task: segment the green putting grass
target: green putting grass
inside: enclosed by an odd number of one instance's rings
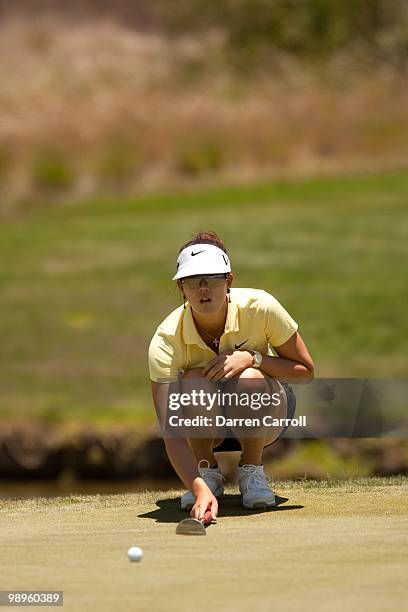
[[[129,421],[142,426],[153,422],[146,358],[147,345],[158,323],[180,303],[175,285],[171,281],[178,249],[197,229],[216,229],[227,243],[236,277],[235,286],[263,288],[276,296],[295,318],[315,360],[317,376],[344,377],[403,377],[407,375],[405,340],[408,334],[406,266],[408,251],[408,173],[400,171],[392,174],[313,179],[217,188],[128,199],[112,198],[57,204],[33,210],[18,219],[0,226],[0,364],[0,416],[8,418],[36,417],[54,421],[67,420]]]
[[[138,494],[99,496],[74,496],[52,499],[0,500],[1,576],[2,589],[64,590],[64,609],[81,611],[90,608],[101,610],[183,611],[216,609],[222,611],[257,609],[266,612],[272,610],[401,610],[406,600],[408,510],[407,479],[393,478],[321,483],[276,482],[275,489],[282,502],[277,509],[264,513],[253,513],[242,508],[237,490],[230,487],[221,503],[218,523],[209,527],[205,537],[175,536],[176,523],[186,516],[179,509],[179,491],[149,492]],[[129,563],[126,550],[133,545],[141,546],[145,556],[140,563]]]

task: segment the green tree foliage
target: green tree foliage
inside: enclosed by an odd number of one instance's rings
[[[279,50],[299,56],[317,57],[330,54],[349,45],[363,45],[374,51],[380,51],[392,58],[397,55],[406,59],[408,51],[408,4],[403,0],[222,0],[178,0],[176,11],[175,5],[164,0],[154,0],[157,12],[162,16],[164,26],[176,34],[203,31],[213,28],[225,33],[229,50],[247,60],[255,59],[267,52]]]

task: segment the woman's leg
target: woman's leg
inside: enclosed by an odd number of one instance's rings
[[[240,463],[242,465],[248,464],[255,465],[262,465],[262,461],[263,449],[265,445],[265,438],[240,438],[240,442],[242,447],[242,451]]]
[[[278,437],[283,428],[270,427],[263,422],[265,416],[276,418],[284,418],[286,414],[286,395],[277,381],[265,375],[257,369],[248,368],[235,378],[235,391],[237,395],[237,403],[229,409],[229,417],[234,418],[249,418],[252,423],[254,418],[259,422],[252,427],[232,426],[234,433],[241,443],[242,451],[240,464],[238,468],[238,482],[244,507],[259,510],[276,506],[276,499],[274,493],[269,485],[270,479],[265,474],[262,459],[264,446]],[[234,387],[232,380],[230,387]],[[262,398],[269,401],[261,401]]]
[[[217,462],[212,450],[223,441],[222,437],[217,436],[217,431],[214,427],[214,435],[210,437],[200,437],[188,436],[188,442],[198,464],[202,460],[208,461],[210,466],[215,466]],[[219,390],[216,385],[203,376],[201,368],[192,368],[184,373],[181,383],[181,392],[191,393],[193,389],[198,390],[202,390],[206,393],[215,393]],[[189,410],[189,407],[184,407],[183,416],[196,416],[198,413],[196,406]],[[218,411],[218,405],[209,413],[212,419]]]
[[[221,438],[189,438],[188,441],[197,462],[197,464],[202,460],[207,460],[210,466],[210,467],[214,467],[218,464],[214,454],[213,449],[220,444],[224,440]]]
[[[287,409],[286,394],[279,383],[266,375],[258,369],[252,368],[247,368],[241,374],[222,386],[222,392],[228,393],[265,394],[269,395],[280,394],[281,399],[279,405],[266,407],[256,410],[252,410],[247,405],[241,410],[239,405],[226,403],[224,407],[224,413],[227,418],[236,418],[242,416],[260,417],[261,421],[263,416],[267,414],[279,419],[287,417]],[[278,427],[260,426],[248,437],[248,430],[237,427],[231,428],[242,447],[241,464],[262,465],[263,448],[277,440],[284,428]],[[207,460],[211,466],[217,465],[213,450],[223,441],[223,431],[214,427],[212,437],[197,437],[192,435],[187,438],[198,464],[201,459]],[[190,392],[194,389],[201,389],[206,393],[217,393],[220,388],[203,376],[201,368],[192,368],[184,373],[181,385],[180,392]],[[198,412],[196,407],[184,407],[183,416],[196,416]],[[217,405],[208,413],[213,419],[217,413],[221,415],[222,411]],[[192,433],[197,432],[199,428],[195,428]]]
[[[227,418],[252,417],[258,417],[262,423],[262,419],[266,414],[278,419],[287,418],[287,408],[286,395],[282,387],[276,380],[269,377],[258,369],[248,368],[223,388],[228,392],[235,392],[239,395],[244,393],[251,397],[252,394],[268,394],[271,398],[272,394],[279,394],[279,405],[264,407],[253,411],[246,403],[243,409],[238,405],[231,406],[226,409]],[[263,448],[276,440],[283,431],[283,427],[273,427],[260,425],[251,435],[246,435],[248,429],[237,427],[231,427],[242,445],[241,464],[262,465]]]
[[[213,448],[219,444],[222,440],[217,434],[217,428],[209,427],[209,437],[197,437],[201,428],[198,426],[196,427],[185,428],[186,435],[185,436],[196,460],[199,473],[213,493],[216,497],[220,497],[224,491],[224,478],[221,472],[216,466],[216,461],[213,452]],[[194,391],[198,392],[201,390],[207,393],[217,393],[217,387],[210,381],[203,376],[201,368],[194,368],[185,372],[179,386],[180,392],[190,394]],[[218,411],[218,407],[213,407],[210,411],[206,411],[204,407],[194,406],[192,402],[190,406],[183,406],[183,417],[187,418],[210,412],[212,417]],[[191,491],[187,491],[181,498],[181,509],[189,509],[195,504],[195,497]]]

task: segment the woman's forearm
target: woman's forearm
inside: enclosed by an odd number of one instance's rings
[[[209,489],[200,475],[191,449],[186,439],[182,438],[164,438],[167,453],[171,463],[177,474],[187,488],[191,490],[195,496],[201,491]],[[159,422],[162,425],[167,422],[168,416],[168,399],[171,385],[152,382],[152,390],[154,403]]]
[[[298,362],[282,357],[275,357],[267,355],[263,355],[263,360],[260,370],[272,377],[280,380],[284,380],[302,383],[310,382],[313,378],[313,370]]]
[[[181,438],[164,438],[167,453],[172,465],[180,479],[182,480],[186,487],[196,495],[203,487],[206,488],[207,486],[199,473],[190,447],[185,439]]]

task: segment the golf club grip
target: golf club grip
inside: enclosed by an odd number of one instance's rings
[[[204,525],[210,524],[212,520],[212,515],[211,510],[206,510],[206,511],[201,521]]]

